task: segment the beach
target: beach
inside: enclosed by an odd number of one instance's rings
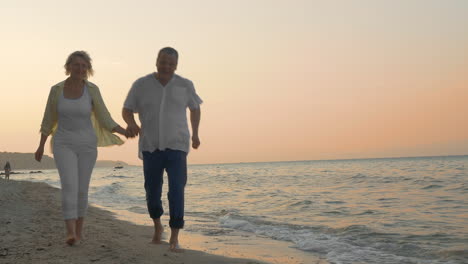
[[[169,252],[167,243],[160,245],[148,244],[152,236],[152,228],[147,226],[140,226],[116,219],[110,212],[90,206],[85,224],[84,240],[77,245],[69,246],[64,243],[65,232],[60,205],[60,190],[43,183],[0,179],[0,263],[133,263],[159,263],[163,264],[202,263],[233,263],[246,264],[263,263],[256,260],[230,258],[208,254],[200,251],[186,250],[182,253]]]
[[[60,206],[60,182],[57,170],[42,170],[40,174],[21,170],[8,181],[0,180],[0,263],[73,263],[233,263],[312,264],[318,263],[361,264],[459,264],[468,262],[466,208],[468,156],[434,157],[255,163],[190,165],[185,204],[185,227],[180,236],[180,245],[188,251],[180,255],[167,251],[168,245],[157,246],[149,245],[152,235],[152,222],[147,213],[142,166],[125,166],[121,168],[94,168],[89,191],[90,208],[85,227],[86,243],[70,248],[63,243],[65,233]],[[165,228],[162,241],[168,241],[169,236],[167,197],[161,199],[166,210],[161,219]],[[168,191],[166,183],[163,189],[164,195]]]

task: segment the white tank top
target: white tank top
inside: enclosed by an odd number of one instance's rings
[[[82,97],[74,99],[68,99],[64,97],[63,92],[59,97],[57,105],[58,119],[58,127],[54,139],[54,144],[80,146],[84,146],[96,148],[97,144],[97,138],[91,121],[92,107],[92,99],[88,92],[88,88],[84,85]]]

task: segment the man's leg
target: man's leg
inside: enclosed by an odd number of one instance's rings
[[[178,238],[179,230],[183,228],[184,224],[184,191],[187,180],[187,163],[186,161],[187,153],[176,150],[166,150],[168,155],[167,170],[169,185],[168,197],[170,210],[170,220],[169,224],[171,228],[170,246],[170,250],[174,251],[178,251],[178,245],[179,243]]]
[[[163,183],[164,161],[161,151],[156,151],[151,153],[149,152],[143,152],[143,161],[145,182],[144,185],[146,193],[147,206],[150,216],[153,220],[154,226],[155,231],[153,236],[152,243],[158,244],[161,243],[161,236],[163,231],[163,227],[161,223],[160,218],[164,212],[163,210],[161,198],[162,188]]]
[[[154,228],[154,234],[151,243],[154,244],[161,244],[162,234],[164,230],[163,226],[161,222],[160,218],[154,219],[156,218],[153,218]]]

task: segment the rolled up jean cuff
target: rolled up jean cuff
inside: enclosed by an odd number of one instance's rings
[[[169,222],[169,226],[172,228],[182,229],[184,226],[184,219],[182,218],[178,218],[180,219],[170,219]]]

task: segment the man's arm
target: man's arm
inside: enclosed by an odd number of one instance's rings
[[[124,108],[123,108],[122,112],[122,116],[125,122],[127,123],[126,136],[132,138],[138,135],[140,131],[140,128],[135,121],[134,117],[134,113],[130,109]]]
[[[195,150],[196,149],[200,146],[200,141],[198,133],[201,116],[201,110],[199,107],[198,109],[192,110],[190,110],[190,118],[192,129],[192,146]]]

